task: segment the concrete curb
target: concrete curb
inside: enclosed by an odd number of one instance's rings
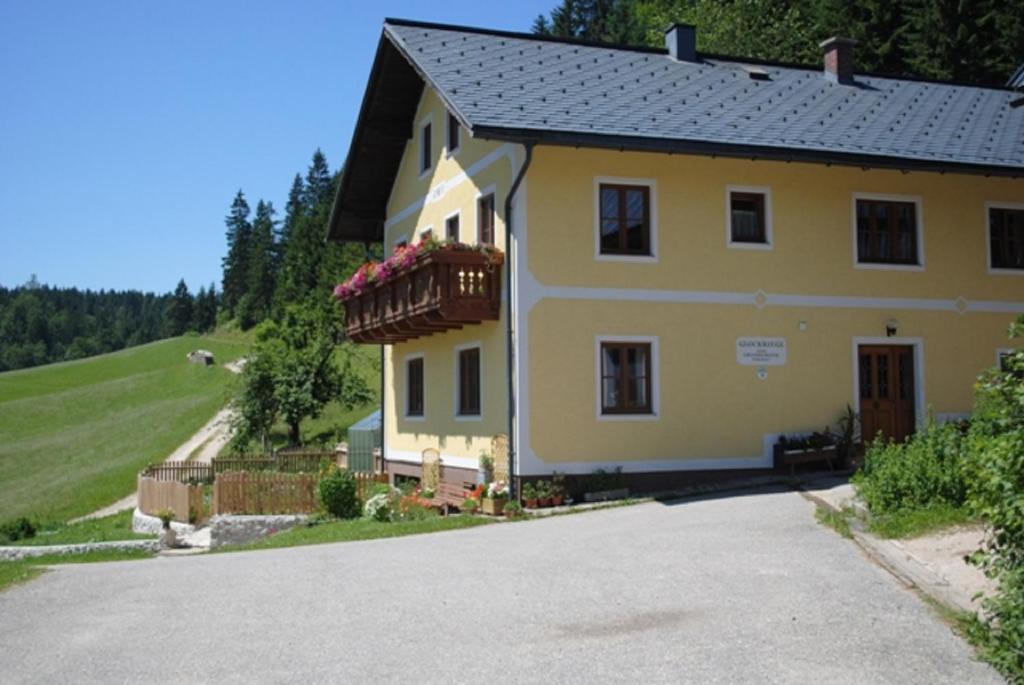
[[[131,540],[129,541],[117,541],[41,546],[8,546],[0,547],[0,561],[13,561],[46,555],[71,555],[104,550],[133,550],[137,549],[155,552],[160,551],[160,540]]]
[[[916,588],[944,605],[972,614],[978,611],[971,596],[951,584],[940,574],[928,565],[907,552],[898,542],[877,537],[867,532],[861,518],[853,518],[850,522],[851,531],[854,541],[870,559],[889,572],[907,587]],[[824,499],[806,491],[801,491],[801,495],[810,502],[836,513],[841,513],[839,509]],[[851,505],[858,516],[866,515],[867,511],[863,503],[855,500]]]

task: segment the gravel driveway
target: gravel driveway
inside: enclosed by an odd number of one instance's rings
[[[801,683],[996,683],[1002,681],[912,593],[860,555],[854,545],[814,522],[812,506],[796,493],[767,491],[667,505],[654,503],[535,521],[398,539],[255,552],[62,567],[25,586],[0,593],[0,682],[363,682],[480,683],[530,682]]]

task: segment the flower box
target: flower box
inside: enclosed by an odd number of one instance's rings
[[[500,516],[503,514],[505,505],[508,501],[504,499],[482,498],[481,503],[481,511],[486,514],[494,516]]]

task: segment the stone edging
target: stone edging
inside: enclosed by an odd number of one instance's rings
[[[892,541],[877,537],[868,532],[860,516],[870,515],[865,505],[858,499],[851,503],[856,516],[849,521],[854,542],[864,551],[869,558],[888,571],[906,586],[917,589],[943,604],[971,614],[977,613],[977,607],[970,596],[949,583],[944,577],[902,549]],[[802,490],[801,494],[805,499],[836,513],[841,513],[840,509],[824,499]]]
[[[161,520],[157,517],[146,514],[135,508],[133,513],[132,528],[134,532],[160,535],[163,529]],[[195,532],[195,526],[189,524],[172,521],[171,528],[180,536],[189,535]]]
[[[71,555],[104,550],[145,550],[156,552],[160,550],[160,540],[129,540],[127,541],[116,541],[40,546],[6,546],[0,547],[0,561],[13,561],[46,555]]]

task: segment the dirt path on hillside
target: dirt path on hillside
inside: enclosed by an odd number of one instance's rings
[[[217,414],[184,443],[174,450],[164,461],[193,461],[199,463],[209,463],[229,441],[231,436],[231,426],[235,413],[231,408],[223,408]],[[127,509],[134,509],[137,504],[137,493],[133,493],[109,505],[84,516],[69,520],[69,523],[108,516]],[[230,372],[241,373],[245,360],[241,359],[224,365]]]

